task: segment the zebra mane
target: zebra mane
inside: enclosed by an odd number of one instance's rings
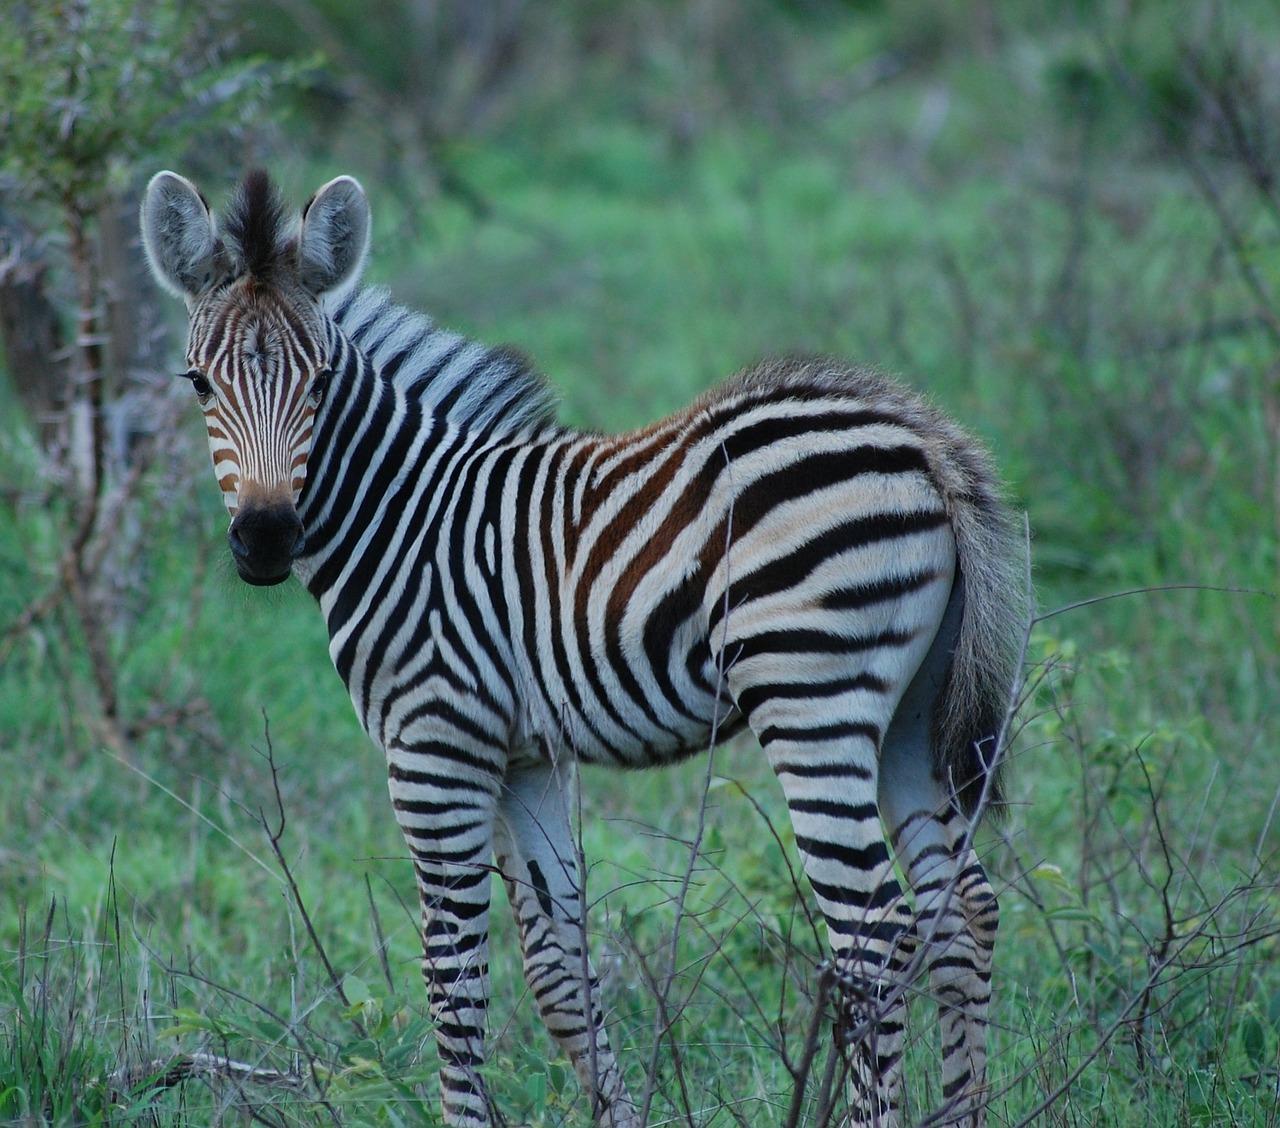
[[[500,435],[549,424],[554,420],[555,398],[548,384],[523,354],[510,347],[489,347],[437,326],[429,316],[397,305],[384,287],[367,287],[343,297],[329,312],[350,340],[367,356],[380,377],[391,382],[411,399],[464,429]]]
[[[246,174],[233,195],[223,220],[223,241],[234,262],[234,272],[237,276],[246,274],[259,279],[266,277],[281,260],[290,243],[293,233],[286,208],[278,190],[265,170],[255,169]]]

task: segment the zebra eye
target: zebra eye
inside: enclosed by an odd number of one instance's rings
[[[213,394],[213,387],[202,373],[195,369],[191,369],[179,375],[189,380],[200,402],[206,402]]]
[[[317,371],[312,384],[308,391],[308,395],[314,403],[319,403],[326,389],[333,370],[326,366]]]

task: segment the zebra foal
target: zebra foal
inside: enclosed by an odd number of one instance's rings
[[[842,995],[837,1030],[852,1070],[851,1125],[899,1124],[906,988],[917,966],[925,968],[940,1011],[946,1121],[983,1124],[988,998],[997,901],[970,844],[971,823],[997,790],[990,758],[1006,711],[1025,611],[1019,538],[984,454],[967,435],[912,394],[872,373],[826,361],[779,360],[741,373],[669,419],[621,436],[580,433],[555,423],[548,389],[517,354],[467,341],[359,283],[369,244],[369,205],[355,179],[333,179],[291,216],[264,172],[249,173],[217,219],[191,182],[165,171],[151,180],[140,211],[144,245],[159,284],[185,300],[190,320],[186,375],[205,418],[214,468],[230,516],[229,548],[242,579],[270,585],[297,574],[328,621],[331,656],[367,732],[386,754],[391,801],[411,854],[422,906],[423,972],[437,1029],[444,1115],[450,1125],[488,1125],[492,1112],[481,1074],[488,1000],[488,922],[491,858],[507,884],[523,945],[525,974],[548,1028],[571,1058],[601,1124],[635,1126],[640,1120],[606,1036],[600,989],[581,948],[582,902],[562,773],[573,761],[635,768],[674,762],[747,725],[758,739],[784,791],[804,868],[826,922]],[[913,891],[913,912],[892,874],[895,856]]]

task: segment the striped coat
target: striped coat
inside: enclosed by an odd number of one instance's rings
[[[605,1031],[599,987],[581,948],[583,906],[566,793],[566,773],[576,761],[637,768],[673,762],[749,726],[782,784],[807,877],[825,918],[841,991],[835,1026],[853,1077],[852,1124],[898,1123],[906,988],[926,969],[943,1022],[944,1119],[976,1126],[984,1120],[985,1030],[997,904],[970,842],[974,820],[998,796],[998,753],[1026,610],[1019,539],[984,452],[962,431],[912,393],[872,372],[825,360],[779,360],[743,372],[665,421],[620,436],[575,432],[556,423],[546,385],[517,353],[470,342],[356,284],[368,249],[368,204],[350,177],[329,182],[293,221],[263,174],[247,177],[220,223],[187,180],[162,172],[143,200],[143,238],[158,279],[189,303],[188,367],[229,511],[231,553],[246,581],[273,584],[295,573],[316,598],[328,624],[331,656],[366,730],[387,756],[392,803],[412,856],[423,908],[424,975],[438,1032],[444,1112],[450,1124],[488,1124],[491,1110],[483,1079],[490,864],[495,859],[520,925],[527,977],[548,1027],[572,1059],[601,1123],[630,1126],[639,1120]],[[912,905],[892,875],[895,856],[912,887]]]

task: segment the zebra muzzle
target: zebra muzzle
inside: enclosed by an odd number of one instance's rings
[[[245,582],[259,586],[279,584],[290,576],[293,560],[303,551],[305,540],[302,523],[293,505],[287,502],[271,504],[248,504],[240,507],[231,523],[228,533],[228,541],[239,576]]]

